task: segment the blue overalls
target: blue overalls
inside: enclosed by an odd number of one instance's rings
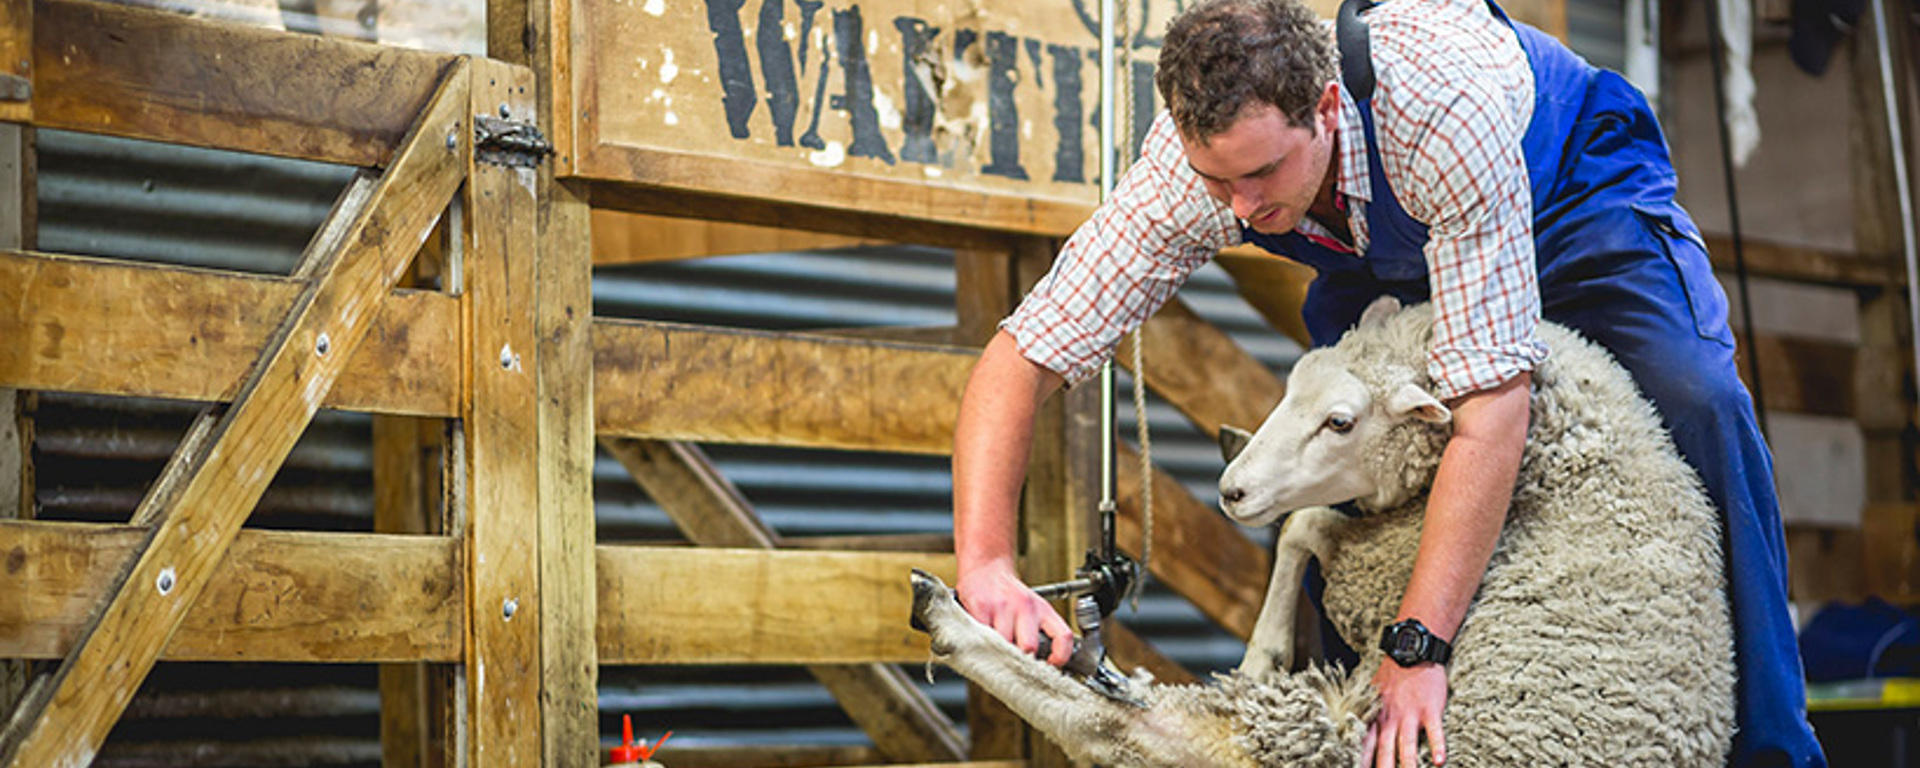
[[[1536,106],[1522,144],[1532,187],[1537,266],[1544,317],[1575,329],[1610,349],[1660,411],[1681,453],[1699,473],[1723,515],[1738,674],[1736,731],[1730,765],[1824,767],[1825,759],[1806,720],[1801,662],[1786,602],[1786,558],[1769,451],[1757,429],[1751,398],[1737,375],[1725,297],[1715,280],[1696,226],[1673,199],[1677,183],[1664,139],[1643,95],[1617,74],[1593,67],[1551,37],[1511,21],[1535,75]],[[1315,346],[1331,345],[1375,297],[1391,294],[1408,303],[1427,300],[1426,227],[1403,211],[1385,180],[1368,98],[1358,103],[1367,142],[1372,200],[1364,203],[1372,241],[1364,258],[1325,247],[1299,234],[1268,235],[1245,229],[1246,240],[1317,269],[1303,312]]]

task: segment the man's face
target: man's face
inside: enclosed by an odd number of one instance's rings
[[[1256,231],[1273,235],[1293,231],[1321,191],[1329,169],[1338,104],[1335,88],[1329,85],[1313,115],[1319,130],[1292,125],[1279,109],[1266,103],[1248,106],[1228,129],[1203,141],[1181,134],[1188,163],[1202,178],[1210,195],[1231,207],[1234,213]]]

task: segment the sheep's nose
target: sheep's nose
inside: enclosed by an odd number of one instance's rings
[[[1236,488],[1221,488],[1220,495],[1224,503],[1232,504],[1244,500],[1246,493],[1245,489],[1234,487]]]

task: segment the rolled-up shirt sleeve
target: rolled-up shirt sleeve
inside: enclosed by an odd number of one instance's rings
[[[1141,157],[1120,180],[1111,196],[1068,240],[1049,271],[1000,327],[1012,335],[1024,357],[1063,376],[1070,386],[1096,374],[1124,334],[1140,325],[1167,301],[1192,272],[1221,249],[1241,242],[1239,224],[1230,210],[1207,195],[1200,177],[1188,166],[1170,115],[1162,112],[1145,141]]]
[[[1516,93],[1530,97],[1531,88],[1517,88],[1499,79],[1503,71],[1481,59],[1478,49],[1467,48],[1460,52],[1393,67],[1394,51],[1376,57],[1376,67],[1396,77],[1382,77],[1377,95],[1382,165],[1407,212],[1430,226],[1424,255],[1428,264],[1435,321],[1429,371],[1443,400],[1490,389],[1534,368],[1549,352],[1535,335],[1541,312],[1534,253],[1530,184],[1521,142],[1531,101],[1516,106]]]

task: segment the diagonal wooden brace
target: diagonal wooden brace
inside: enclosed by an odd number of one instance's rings
[[[342,204],[299,273],[310,281],[260,356],[231,406],[201,440],[189,440],[171,466],[155,503],[142,508],[154,524],[103,607],[54,674],[38,685],[16,712],[0,742],[0,765],[16,768],[87,766],[222,560],[244,522],[372,324],[376,310],[404,272],[465,176],[472,133],[465,128],[469,88],[468,66],[463,58],[441,81],[440,86],[363,205]]]
[[[699,545],[765,549],[777,548],[777,536],[764,524],[759,515],[695,445],[682,442],[603,437],[599,443],[624,466],[689,538]],[[877,664],[811,665],[807,667],[889,760],[938,763],[966,759],[966,748],[956,726],[895,665]]]

